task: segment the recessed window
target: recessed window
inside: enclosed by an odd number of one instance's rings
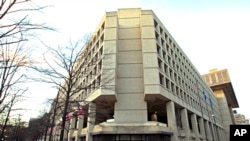
[[[161,45],[163,46],[164,45],[164,41],[161,37]]]
[[[92,84],[92,89],[95,90],[96,88],[96,81],[94,80]]]
[[[164,66],[165,74],[168,75],[168,67],[165,63]]]
[[[102,59],[98,64],[99,72],[102,68]]]
[[[100,47],[99,46],[99,42],[96,43],[96,48]]]
[[[171,66],[171,59],[169,55],[168,58],[168,62]]]
[[[165,32],[165,40],[167,41],[168,36]]]
[[[172,41],[169,37],[169,42],[171,46],[172,42]]]
[[[155,37],[157,41],[158,43],[159,41],[159,35],[156,31],[155,33]]]
[[[165,80],[166,82],[166,88],[169,89],[170,87],[170,83],[169,79],[166,78]]]
[[[158,58],[158,66],[161,70],[162,68],[162,63],[161,59]]]
[[[160,26],[160,34],[163,35],[163,30]]]
[[[155,28],[158,28],[158,24],[154,19],[154,24]]]
[[[99,51],[100,56],[104,55],[103,54],[103,47],[101,47]]]
[[[174,87],[176,88],[176,93],[178,97],[179,95],[179,90],[178,86]]]
[[[174,43],[173,45],[174,49],[176,49],[176,45]]]
[[[159,80],[161,85],[165,84],[164,83],[164,76],[161,74],[159,74]]]
[[[173,76],[173,72],[170,68],[169,71],[170,78],[174,77]]]
[[[167,52],[163,51],[163,59],[166,59],[166,53]]]
[[[171,89],[173,94],[175,94],[175,87],[174,83],[171,83]]]
[[[98,87],[99,86],[101,85],[101,76],[100,74],[97,78],[97,83],[96,81]]]
[[[174,79],[176,83],[177,81],[177,75],[178,74],[174,73]]]
[[[95,66],[93,70],[93,75],[96,75],[97,73],[97,67]]]
[[[169,50],[169,46],[170,45],[166,44],[167,53]]]
[[[90,72],[89,77],[90,75],[90,81],[92,78],[92,72]]]
[[[104,30],[105,26],[105,22],[104,22],[101,27],[101,30]]]
[[[102,43],[104,40],[104,34],[103,34],[100,39],[100,43]]]
[[[161,47],[157,45],[157,52],[160,57],[161,55]]]

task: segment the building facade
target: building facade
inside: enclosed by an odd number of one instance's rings
[[[226,138],[228,140],[229,140],[230,134],[230,125],[235,124],[236,124],[233,112],[233,108],[237,108],[239,107],[237,99],[235,95],[234,91],[230,78],[229,74],[227,69],[217,70],[219,69],[211,69],[208,74],[204,74],[203,76],[205,80],[210,86],[213,91],[218,103],[219,108],[219,112],[222,118],[222,123],[225,130]]]
[[[68,129],[64,137],[71,141],[143,141],[205,141],[226,141],[224,124],[220,109],[215,96],[212,91],[174,39],[152,10],[142,10],[139,8],[131,8],[127,9],[120,9],[114,12],[107,12],[101,21],[88,43],[83,50],[83,55],[79,58],[77,66],[82,67],[82,69],[87,75],[79,79],[79,85],[89,86],[90,87],[73,98],[80,101],[80,105],[84,105],[84,114],[79,117],[73,117],[68,123]],[[54,140],[60,131],[56,130],[53,132]]]
[[[250,124],[249,119],[246,118],[245,115],[241,114],[234,114],[235,124],[249,125]]]

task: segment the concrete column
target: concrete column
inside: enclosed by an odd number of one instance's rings
[[[200,141],[199,133],[198,128],[198,124],[197,126],[198,122],[197,119],[196,114],[192,114],[191,117],[192,128],[195,136],[195,141]]]
[[[64,139],[67,139],[68,141],[69,134],[68,130],[69,132],[70,122],[71,121],[66,121],[65,125],[64,134]]]
[[[222,136],[222,140],[226,140],[226,136],[225,131],[224,129],[221,130],[222,134],[221,132]]]
[[[78,132],[77,130],[78,134],[77,132],[78,137],[76,137],[76,141],[80,141],[80,137],[79,136],[81,133],[83,126],[84,116],[82,115],[81,114],[78,118],[77,126]]]
[[[220,141],[219,138],[218,126],[215,124],[214,126],[215,136],[216,140],[219,141]]]
[[[205,128],[207,135],[207,139],[208,141],[212,141],[212,136],[210,130],[211,132],[210,128],[209,123],[208,121],[205,121]]]
[[[70,119],[70,124],[68,130],[69,128],[68,135],[68,139],[70,140],[72,136],[75,129],[76,119],[78,117],[72,117],[71,121]]]
[[[77,117],[73,117],[70,122],[70,129],[74,129],[75,128],[76,120]]]
[[[219,135],[218,128],[216,124],[214,124],[214,131],[215,141],[221,141],[219,139]]]
[[[190,137],[190,131],[188,118],[187,111],[186,109],[182,109],[181,112],[181,120],[183,128],[185,132],[185,140],[188,141]]]
[[[225,140],[226,140],[226,136],[224,128],[222,131],[222,139]]]
[[[173,135],[171,135],[171,141],[178,141],[178,135],[177,137],[178,132],[177,131],[177,127],[175,113],[175,109],[174,102],[170,101],[171,102],[167,102],[166,106],[167,112],[168,128],[169,127],[173,133]]]
[[[212,133],[212,137],[214,141],[217,141],[215,130],[214,124],[211,122],[211,127]]]
[[[221,127],[220,129],[218,126],[218,129],[219,141],[223,140],[222,135]]]
[[[204,141],[207,141],[207,135],[205,131],[205,128],[203,127],[205,127],[203,118],[199,118],[198,120],[200,131]]]
[[[96,104],[94,103],[90,103],[89,106],[88,115],[89,115],[87,119],[87,128],[86,141],[92,141],[93,139],[92,135],[91,134],[92,131],[95,125],[96,108]]]

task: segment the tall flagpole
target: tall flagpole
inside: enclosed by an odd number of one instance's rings
[[[204,124],[204,119],[203,110],[202,106],[201,99],[199,92],[200,92],[198,86],[198,81],[196,81],[197,93],[198,91],[199,99],[199,104],[200,102],[199,106],[200,104],[201,114],[203,122]],[[205,137],[207,141],[207,136],[206,129],[204,129]]]

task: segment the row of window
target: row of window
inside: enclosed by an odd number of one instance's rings
[[[184,101],[188,104],[195,108],[201,109],[200,108],[199,102],[197,97],[191,96],[190,97],[190,93],[188,93],[182,88],[177,85],[167,77],[165,76],[163,75],[165,74],[160,73],[159,76],[160,84],[169,91],[173,94],[175,95]],[[204,103],[203,107],[205,105]]]
[[[76,66],[76,68],[80,68],[78,67],[82,66],[82,63],[86,63],[86,59],[87,61],[91,60],[91,59],[96,53],[97,52],[100,50],[100,46],[101,47],[104,40],[104,36],[105,22],[101,25],[101,27],[100,28],[95,35],[92,35],[92,36],[89,40],[85,46],[83,51],[79,58],[78,57],[78,62]],[[103,51],[102,49],[101,51]]]
[[[103,63],[102,58],[103,60],[103,47],[104,35],[105,21],[97,32],[95,36],[94,34],[88,43],[85,47],[82,53],[78,59],[78,62],[75,68],[76,69],[80,70],[81,74],[80,75],[78,79],[77,77],[78,86],[76,87],[80,88],[84,88],[81,94],[76,97],[76,100],[82,100],[90,93],[101,86],[101,72]]]
[[[164,28],[160,26],[156,20],[154,21],[155,27],[155,35],[157,42],[156,47],[159,58],[158,59],[158,63],[159,69],[161,73],[159,76],[160,76],[160,83],[166,83],[164,87],[171,91],[173,93],[179,95],[184,91],[188,93],[193,95],[194,99],[190,97],[188,101],[191,101],[191,104],[196,105],[198,105],[199,101],[197,99],[202,96],[200,96],[204,88],[206,92],[210,92],[209,88],[207,87],[205,83],[199,75],[200,75],[193,67],[189,60],[188,59],[184,54],[177,46],[167,33],[165,32]],[[214,113],[218,113],[217,109],[216,107]],[[167,77],[162,78],[165,74]],[[202,103],[203,107],[206,105]],[[197,87],[201,87],[202,87],[202,89],[198,88]],[[213,96],[212,99],[216,99]]]
[[[195,87],[191,87],[180,78],[171,68],[166,65],[164,65],[164,71],[160,70],[159,78],[160,82],[161,85],[172,93],[176,95],[183,100],[192,106],[197,109],[199,109],[201,108],[199,103],[202,103],[202,108],[204,112],[205,110],[207,114],[205,115],[210,115],[214,114],[219,115],[219,111],[215,108],[213,112],[212,111],[210,106],[210,102],[208,100],[204,101],[204,99],[202,95],[201,94],[202,92]],[[212,105],[215,106],[217,105]],[[197,92],[198,90],[198,94]],[[207,111],[208,110],[210,111]]]
[[[178,63],[181,61],[178,62],[175,57],[171,57],[169,53],[168,53],[164,50],[157,44],[157,52],[159,57],[158,62],[158,66],[159,64],[160,69],[164,69],[169,65],[176,73],[177,74],[182,78],[187,81],[187,82],[192,84],[195,85],[196,83],[197,77],[194,76],[186,67],[183,62],[181,63],[183,64]],[[184,65],[185,67],[183,67]]]
[[[164,30],[164,28],[160,26],[156,20],[154,21],[155,29],[155,35],[157,42],[157,51],[160,56],[168,61],[172,61],[171,63],[178,71],[179,67],[180,69],[186,71],[187,74],[190,75],[191,78],[195,78],[195,76],[199,75],[197,71],[195,70],[190,62],[187,57],[185,57],[184,53],[183,53],[166,32],[168,30]]]
[[[78,88],[83,88],[83,93],[75,98],[78,100],[81,100],[87,95],[97,88],[101,86],[101,72],[103,64],[103,60],[102,62],[103,56],[103,47],[101,47],[98,52],[95,52],[94,57],[90,58],[92,59],[88,61],[84,61],[78,69],[80,69],[81,74],[79,76],[76,81],[78,82]]]
[[[156,20],[154,20],[155,31],[155,35],[157,43],[156,45],[159,58],[158,61],[159,69],[168,76],[171,80],[177,84],[186,91],[187,91],[187,93],[192,95],[196,100],[199,95],[196,93],[198,90],[200,95],[202,92],[204,88],[207,93],[211,93],[211,91],[207,85],[202,79],[199,74],[194,68],[188,59],[175,43],[173,39],[170,38],[170,36],[165,28],[160,26]],[[211,94],[210,95],[214,102],[215,101],[215,97]],[[216,109],[215,107],[215,113],[219,112],[217,107]],[[198,86],[203,88],[197,88],[197,86]],[[218,105],[213,105],[216,106]]]

